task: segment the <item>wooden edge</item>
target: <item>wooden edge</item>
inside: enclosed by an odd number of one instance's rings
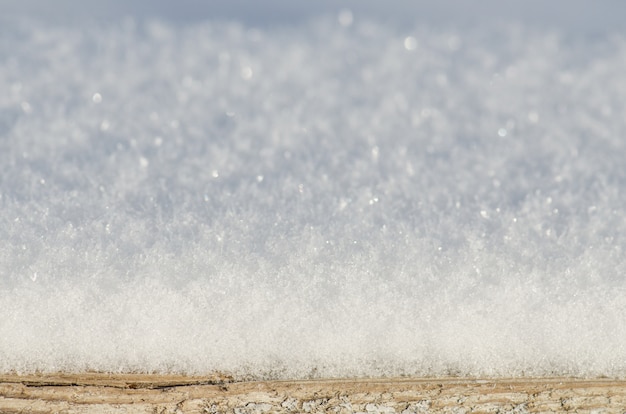
[[[296,385],[305,387],[309,384],[314,384],[364,386],[388,385],[397,386],[414,384],[415,385],[437,384],[444,385],[456,385],[460,384],[480,386],[488,385],[513,387],[537,385],[548,385],[556,387],[573,387],[604,386],[608,384],[621,385],[626,385],[626,379],[602,377],[598,378],[558,377],[436,377],[397,377],[349,378],[306,379],[284,380],[252,380],[238,379],[231,375],[222,373],[217,373],[206,375],[158,374],[132,373],[111,373],[89,372],[87,373],[38,373],[32,374],[0,373],[0,383],[12,383],[33,386],[98,386],[118,388],[155,388],[206,385],[220,385],[229,384],[250,385],[271,384],[278,386],[289,386]]]
[[[54,412],[90,413],[104,412],[153,413],[265,413],[326,412],[349,413],[431,413],[456,411],[463,412],[563,412],[572,411],[587,412],[597,410],[603,413],[624,413],[626,409],[626,379],[545,377],[539,378],[386,378],[260,381],[237,381],[228,375],[218,374],[203,376],[85,373],[78,374],[59,373],[31,375],[0,374],[0,413],[31,412],[35,413]]]
[[[202,376],[191,376],[171,374],[132,374],[102,373],[93,372],[89,373],[50,373],[21,375],[17,374],[0,374],[0,383],[7,383],[22,384],[35,387],[54,386],[96,386],[118,388],[145,389],[198,385],[215,385],[233,382],[233,377],[225,374],[214,374]]]

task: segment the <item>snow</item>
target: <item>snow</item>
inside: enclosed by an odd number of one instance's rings
[[[533,20],[532,9],[513,19],[503,7],[491,10],[487,0],[471,12],[482,24],[428,7],[409,25],[414,8],[405,1],[384,11],[374,3],[288,7],[283,19],[263,13],[254,21],[254,7],[238,10],[221,3],[212,10],[190,4],[169,20],[165,2],[138,3],[127,18],[121,5],[112,1],[93,22],[82,7],[48,10],[43,2],[9,2],[3,6],[17,17],[0,24],[0,194],[0,371],[229,372],[242,377],[288,378],[391,375],[529,375],[626,376],[626,261],[624,257],[626,226],[626,37],[611,22],[610,1],[594,9],[595,19],[578,19],[589,10],[578,1],[557,21]]]

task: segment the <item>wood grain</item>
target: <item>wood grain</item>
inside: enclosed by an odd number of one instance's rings
[[[258,381],[238,382],[227,376],[221,375],[194,377],[171,375],[109,374],[90,373],[86,374],[24,375],[0,375],[0,413],[216,413],[405,413],[536,413],[573,412],[626,413],[626,380],[557,378],[480,379],[476,378],[423,378],[345,379],[290,381]]]

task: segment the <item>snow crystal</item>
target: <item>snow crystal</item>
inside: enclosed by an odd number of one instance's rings
[[[528,24],[508,25],[490,24],[457,28],[420,24],[411,28],[368,17],[356,9],[342,9],[299,25],[256,27],[223,19],[185,24],[150,20],[120,19],[99,24],[45,22],[33,18],[2,23],[0,45],[0,290],[0,371],[122,371],[202,373],[224,371],[247,377],[309,377],[381,375],[626,375],[626,168],[626,37],[620,33],[583,36]]]

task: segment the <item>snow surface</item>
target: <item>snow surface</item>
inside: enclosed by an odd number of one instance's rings
[[[243,376],[275,378],[368,375],[537,375],[626,376],[626,36],[598,18],[582,28],[571,21],[534,25],[526,14],[516,23],[424,20],[407,27],[404,19],[375,18],[374,3],[364,1],[364,11],[328,7],[297,23],[255,22],[219,13],[210,20],[144,19],[146,4],[132,19],[109,14],[109,20],[93,23],[77,11],[72,22],[48,19],[24,9],[39,2],[7,2],[12,12],[27,16],[0,23],[0,372],[73,371],[95,370],[204,373],[220,370]]]

